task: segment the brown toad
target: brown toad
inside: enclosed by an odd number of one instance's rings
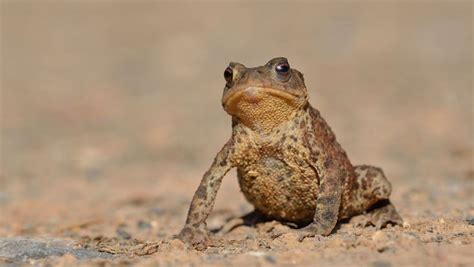
[[[329,235],[334,229],[338,221],[367,211],[367,222],[379,228],[390,222],[400,224],[402,220],[388,199],[391,192],[391,185],[380,168],[365,165],[353,166],[328,125],[316,109],[309,104],[307,91],[301,72],[291,68],[286,58],[274,58],[262,67],[248,68],[239,63],[231,63],[224,73],[226,84],[223,94],[222,104],[226,112],[232,116],[232,136],[217,155],[209,170],[205,173],[191,203],[185,226],[178,236],[182,240],[199,248],[205,248],[209,242],[206,226],[206,220],[212,209],[222,178],[231,168],[236,167],[240,186],[247,200],[252,203],[257,211],[266,217],[307,226],[297,230],[302,236]]]

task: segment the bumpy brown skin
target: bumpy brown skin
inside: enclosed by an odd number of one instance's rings
[[[380,168],[365,165],[353,166],[328,125],[316,110],[307,102],[307,93],[302,74],[293,68],[285,72],[278,71],[278,66],[289,66],[286,58],[276,58],[269,61],[266,65],[255,68],[248,68],[238,63],[230,63],[229,67],[232,72],[228,77],[222,100],[224,109],[232,116],[232,136],[217,155],[209,170],[205,174],[192,200],[185,226],[177,237],[198,249],[204,249],[209,243],[206,220],[212,209],[216,195],[224,175],[233,167],[237,168],[239,183],[242,191],[249,202],[253,204],[256,210],[270,218],[306,226],[298,230],[302,237],[330,234],[338,221],[368,211],[367,222],[379,228],[390,222],[400,224],[402,219],[388,200],[391,190],[391,186]]]

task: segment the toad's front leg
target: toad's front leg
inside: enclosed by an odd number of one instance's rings
[[[225,175],[232,167],[230,156],[232,149],[232,140],[230,140],[219,152],[216,157],[210,168],[204,175],[199,186],[196,191],[192,200],[188,213],[185,225],[177,237],[184,242],[189,244],[200,250],[205,249],[209,243],[209,239],[206,224],[206,220],[212,210],[218,190]]]
[[[313,222],[309,225],[299,230],[300,239],[311,236],[320,235],[329,235],[334,229],[338,220],[343,188],[343,182],[349,174],[350,164],[345,153],[336,141],[335,137],[328,125],[319,115],[317,111],[311,110],[311,115],[312,121],[311,128],[307,132],[304,139],[306,145],[310,152],[309,163],[315,170],[319,178],[319,186],[315,212]]]
[[[326,168],[317,172],[320,177],[320,182],[318,196],[316,202],[316,208],[313,220],[313,222],[304,228],[298,230],[298,235],[300,240],[305,239],[303,238],[319,235],[328,236],[334,229],[338,220],[342,192],[341,183],[341,176],[344,175],[338,168],[339,166],[330,159],[326,159]]]

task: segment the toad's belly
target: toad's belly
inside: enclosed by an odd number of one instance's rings
[[[307,165],[299,165],[291,166],[278,159],[272,158],[263,158],[254,164],[245,168],[238,168],[238,172],[239,182],[241,189],[248,201],[252,203],[257,210],[270,217],[281,220],[299,223],[311,222],[314,216],[318,187],[318,180],[317,175],[314,170]]]

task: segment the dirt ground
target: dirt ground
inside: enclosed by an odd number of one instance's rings
[[[357,2],[278,2],[243,3],[196,2],[192,3],[105,1],[3,1],[1,5],[1,152],[0,179],[0,265],[34,264],[39,265],[86,265],[135,264],[139,266],[246,266],[294,265],[303,266],[474,266],[473,53],[473,3],[469,1]],[[382,167],[393,185],[392,199],[406,223],[378,231],[372,227],[358,228],[353,221],[341,224],[337,232],[328,237],[307,239],[300,243],[291,233],[274,239],[268,232],[283,226],[273,221],[253,227],[239,226],[227,235],[213,235],[214,245],[203,252],[192,251],[171,237],[183,226],[189,203],[202,175],[230,134],[230,118],[221,108],[220,99],[224,85],[222,73],[230,60],[252,66],[261,65],[276,56],[287,56],[291,65],[304,73],[312,104],[320,110],[355,164],[368,163]],[[243,199],[233,171],[225,178],[208,225],[214,231],[227,221],[250,212],[253,208]]]

